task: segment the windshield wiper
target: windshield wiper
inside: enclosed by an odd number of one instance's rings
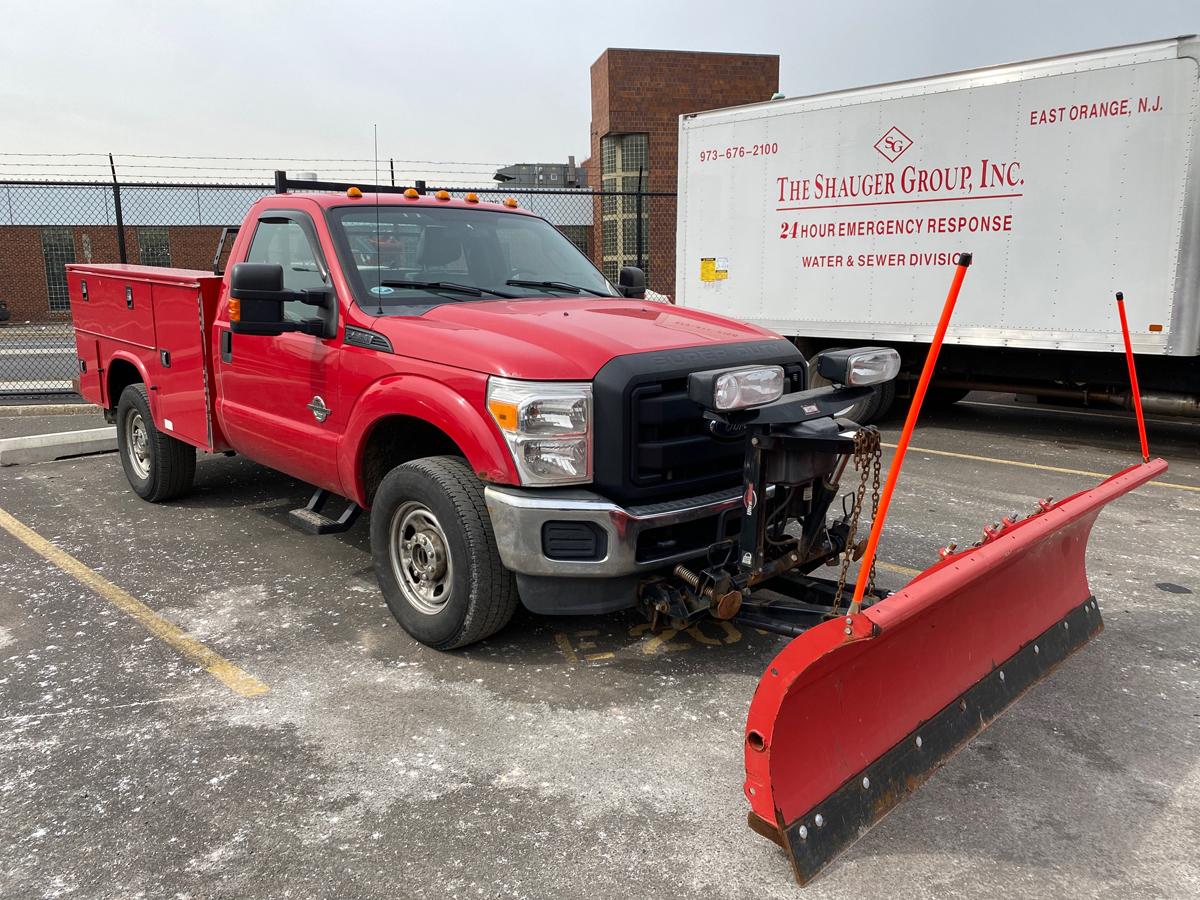
[[[385,280],[380,282],[381,286],[398,288],[421,289],[436,291],[446,291],[467,294],[473,296],[480,296],[487,294],[506,299],[515,299],[516,295],[510,293],[474,286],[444,281],[422,282]]]
[[[595,296],[608,297],[613,296],[600,291],[560,281],[545,281],[514,279],[506,280],[507,285],[523,287],[539,288],[545,290],[560,290],[578,294],[584,292]]]

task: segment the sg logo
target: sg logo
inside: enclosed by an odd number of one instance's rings
[[[896,126],[892,126],[874,145],[875,149],[890,162],[895,162],[914,142]]]

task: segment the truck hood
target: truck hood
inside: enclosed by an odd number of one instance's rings
[[[370,327],[388,337],[399,354],[494,375],[537,380],[589,380],[612,358],[633,353],[760,340],[779,336],[771,331],[707,313],[654,302],[619,299],[554,298],[507,301],[473,301],[444,304],[420,316],[378,317]]]

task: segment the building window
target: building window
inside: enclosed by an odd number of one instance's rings
[[[556,228],[575,245],[581,252],[590,257],[591,249],[591,234],[592,228],[588,225],[560,225]]]
[[[138,229],[139,258],[142,265],[151,266],[168,267],[172,266],[168,230],[164,227],[142,227]]]
[[[64,265],[76,262],[73,231],[70,227],[47,227],[42,229],[41,236],[47,286],[48,308],[52,311],[69,311],[70,307],[66,273]]]
[[[648,199],[642,196],[640,205],[637,193],[644,191],[648,175],[648,135],[644,133],[607,135],[601,138],[602,188],[605,193],[601,200],[602,258],[604,272],[619,272],[621,267],[639,265],[648,270]],[[641,223],[638,228],[639,206]]]

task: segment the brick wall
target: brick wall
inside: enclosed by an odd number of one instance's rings
[[[647,133],[649,142],[647,190],[675,192],[677,179],[678,119],[682,114],[767,100],[778,90],[779,56],[771,55],[623,49],[607,49],[591,67],[592,116],[591,129],[591,157],[583,164],[589,168],[589,184],[600,186],[601,138],[608,134]],[[648,260],[653,289],[674,296],[675,246],[675,201],[656,200],[651,211],[655,218],[669,218],[669,225],[651,220],[654,237]],[[598,201],[594,221],[601,222]]]
[[[0,226],[0,298],[8,302],[11,323],[65,321],[70,313],[49,310],[41,226]],[[222,228],[203,226],[169,226],[168,231],[172,267],[209,270]],[[113,226],[72,226],[76,262],[110,263],[119,261],[117,234]],[[126,226],[124,230],[128,263],[140,263],[137,227]]]

